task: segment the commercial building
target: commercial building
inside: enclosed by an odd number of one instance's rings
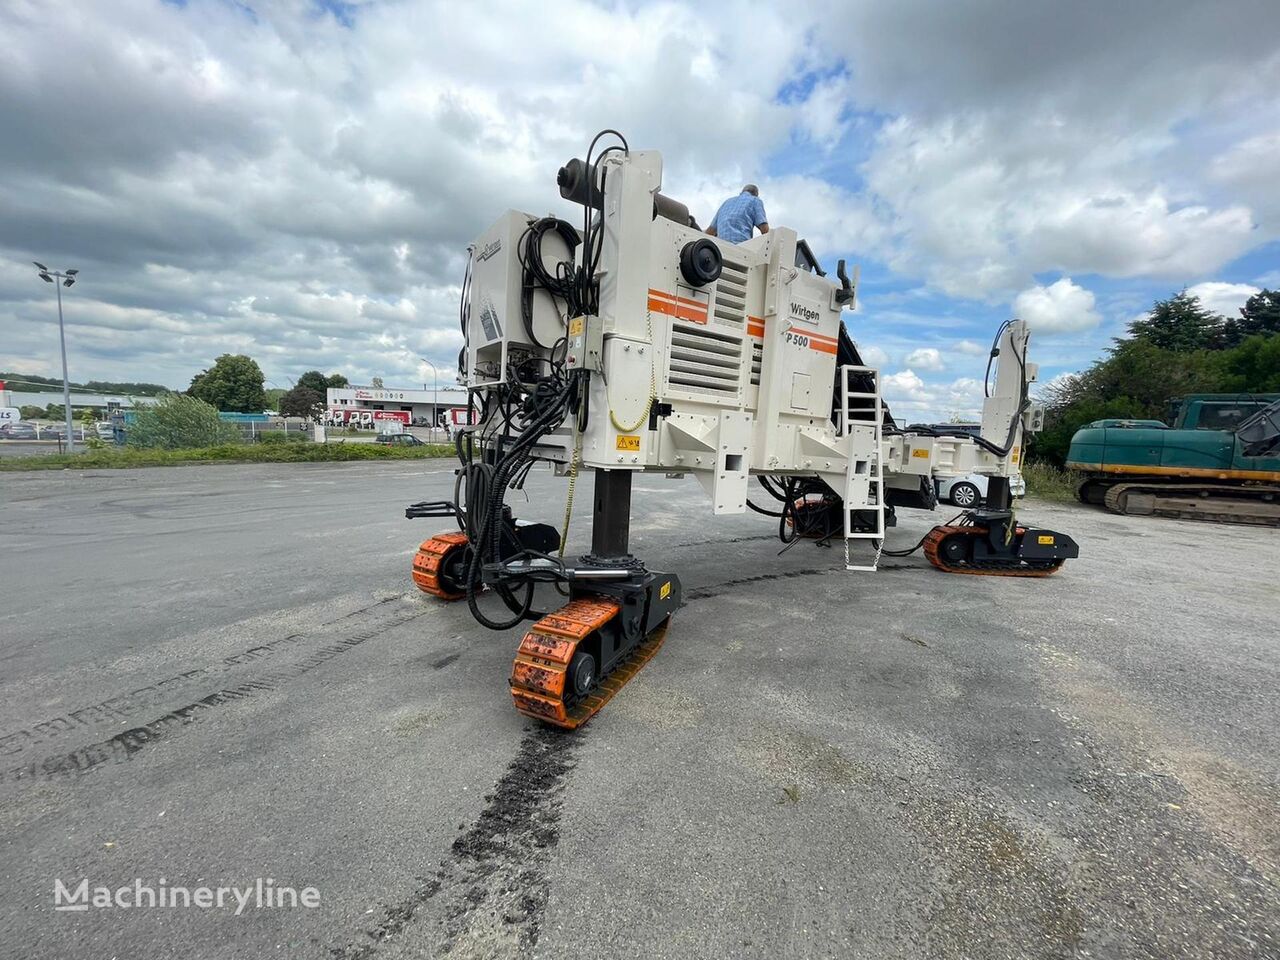
[[[460,389],[424,389],[350,387],[327,389],[326,418],[329,423],[348,423],[353,419],[366,422],[398,421],[406,425],[432,426],[447,422],[459,422],[467,407],[467,392]]]
[[[110,409],[128,410],[134,407],[154,404],[157,398],[149,396],[127,396],[123,395],[90,393],[71,390],[71,404],[73,411],[90,407],[103,416]],[[19,408],[26,406],[46,407],[51,404],[61,407],[63,403],[63,395],[61,389],[46,391],[36,391],[5,389],[0,384],[0,406]]]

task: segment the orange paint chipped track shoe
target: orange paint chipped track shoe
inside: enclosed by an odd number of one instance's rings
[[[587,595],[571,600],[566,606],[538,620],[524,636],[515,658],[509,683],[515,708],[524,715],[567,729],[575,729],[596,714],[653,657],[665,639],[670,619],[669,615],[614,663],[602,679],[598,674],[604,650],[614,648],[618,642],[620,601],[600,595]]]
[[[413,560],[412,569],[413,580],[422,591],[447,601],[459,600],[466,595],[462,582],[468,541],[465,534],[456,531],[438,534],[422,543]]]

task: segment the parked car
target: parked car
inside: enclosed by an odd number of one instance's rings
[[[52,425],[39,428],[39,439],[46,440],[65,440],[65,428]]]
[[[114,440],[114,428],[111,422],[101,421],[95,424],[94,428],[97,438],[109,441]]]
[[[938,499],[966,509],[982,506],[985,502],[988,488],[988,477],[979,473],[936,478]],[[1009,478],[1010,494],[1014,497],[1024,497],[1026,491],[1025,482],[1019,472]]]
[[[398,434],[380,434],[375,438],[375,442],[381,444],[404,446],[412,446],[425,445],[424,442],[414,435],[407,433],[400,433]]]
[[[36,431],[34,426],[29,423],[20,421],[0,427],[0,439],[17,440],[32,440],[36,439]]]

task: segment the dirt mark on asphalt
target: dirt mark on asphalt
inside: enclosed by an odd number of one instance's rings
[[[1103,667],[1079,660],[1047,642],[1035,645],[1047,680],[1071,706],[1073,712],[1067,721],[1102,738],[1113,749],[1122,749],[1143,766],[1149,764],[1156,774],[1169,777],[1185,791],[1187,814],[1200,820],[1207,828],[1254,867],[1273,878],[1280,870],[1280,844],[1274,827],[1280,820],[1280,794],[1250,771],[1226,757],[1206,751],[1178,726],[1176,718],[1161,717],[1156,710],[1142,703],[1133,692],[1123,691]]]
[[[456,839],[433,875],[417,877],[418,885],[407,897],[384,908],[380,918],[354,942],[330,950],[334,960],[368,960],[413,925],[417,934],[413,946],[428,948],[428,955],[491,956],[529,956],[538,941],[549,888],[548,868],[552,851],[558,842],[564,780],[575,764],[574,756],[582,734],[566,734],[553,728],[539,726],[526,733],[513,760],[486,799],[486,805],[470,828]]]
[[[149,745],[163,739],[169,739],[228,705],[269,693],[396,627],[428,614],[430,609],[409,609],[364,625],[364,629],[315,649],[294,663],[216,690],[144,723],[103,740],[44,758],[33,758],[15,766],[0,771],[0,783],[12,783],[84,774],[109,761],[128,761]],[[193,671],[191,675],[201,675],[205,671]],[[292,635],[289,640],[294,641],[299,635]]]
[[[267,660],[282,652],[316,640],[315,635],[329,627],[344,625],[349,621],[373,620],[372,626],[377,627],[376,618],[395,611],[388,605],[402,598],[394,595],[318,624],[307,633],[295,633],[268,640],[212,663],[191,668],[95,703],[76,706],[59,715],[7,733],[0,733],[0,756],[17,754],[41,744],[96,725],[120,726],[122,721],[144,710],[173,700],[176,693],[184,688],[210,682],[227,683],[219,679],[247,664]]]

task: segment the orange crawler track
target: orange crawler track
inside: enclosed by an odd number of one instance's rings
[[[438,534],[423,542],[413,560],[412,571],[413,580],[422,591],[448,601],[456,600],[464,597],[466,593],[448,589],[441,579],[441,570],[446,558],[451,552],[464,548],[467,542],[467,536],[460,532],[447,532]]]
[[[971,537],[985,537],[988,529],[974,526],[953,526],[941,525],[932,529],[924,543],[924,551],[931,564],[944,572],[971,575],[1018,577],[1048,577],[1061,567],[1061,560],[1056,565],[1038,568],[1019,565],[1019,561],[1009,561],[1009,566],[1003,568],[990,561],[985,562],[993,565],[956,566],[949,563],[941,556],[939,549],[942,541],[953,534]],[[1016,533],[1020,536],[1025,532],[1025,528],[1018,527]]]
[[[524,635],[514,661],[510,683],[514,706],[524,715],[568,729],[575,729],[599,711],[652,657],[662,645],[669,620],[642,642],[624,662],[602,679],[593,692],[575,702],[565,701],[569,666],[580,644],[619,613],[622,606],[612,599],[596,596],[575,599],[559,610],[542,618]]]

